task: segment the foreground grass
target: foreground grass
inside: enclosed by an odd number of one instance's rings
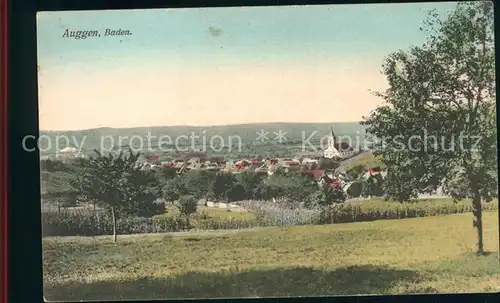
[[[185,236],[143,235],[119,237],[118,243],[113,243],[109,237],[83,238],[44,238],[44,271],[45,295],[48,300],[96,300],[237,297],[339,295],[360,294],[384,294],[500,291],[500,274],[498,254],[498,212],[484,213],[485,248],[492,253],[484,258],[473,255],[477,235],[472,226],[472,215],[464,214],[408,219],[316,226],[295,226],[283,228],[273,228],[231,234],[223,232]]]

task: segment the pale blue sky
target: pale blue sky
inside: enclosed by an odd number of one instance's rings
[[[45,116],[62,95],[53,93],[58,89],[54,82],[70,81],[73,76],[73,85],[78,77],[91,77],[95,74],[112,73],[138,73],[153,69],[181,73],[187,82],[191,81],[185,70],[194,70],[198,72],[219,70],[225,66],[245,68],[249,66],[278,70],[278,66],[293,66],[316,67],[314,72],[319,78],[317,69],[333,64],[345,71],[365,69],[378,74],[383,58],[391,52],[424,42],[425,34],[418,30],[429,9],[435,9],[444,16],[456,3],[430,3],[308,6],[253,7],[153,10],[44,12],[37,15],[38,59],[41,70],[39,81],[43,87],[40,91],[40,111],[46,105]],[[72,30],[129,29],[133,36],[91,38],[80,40],[61,38],[66,28]],[[68,118],[68,127],[85,127],[71,124],[74,119],[73,115],[61,113],[57,125],[49,123],[55,119],[46,118],[46,127],[65,128],[62,121]],[[100,102],[114,98],[112,92],[85,95],[85,102]],[[185,96],[188,92],[176,92],[176,98],[166,96],[170,102],[185,102],[178,97]],[[210,34],[208,27],[213,27],[223,30],[216,38]],[[370,104],[352,117],[364,115],[374,104]],[[167,117],[157,117],[168,125],[178,123]],[[369,83],[360,83],[360,89],[365,91],[371,88]],[[116,100],[125,98],[116,90]],[[273,120],[283,118],[270,116],[262,120]],[[95,117],[95,111],[81,114]],[[254,91],[260,89],[256,85],[247,89]],[[114,126],[123,124],[109,122],[107,126]],[[340,72],[331,70],[337,77],[341,77]],[[265,104],[274,102],[269,98]],[[101,120],[98,125],[107,124]],[[242,119],[249,123],[254,120]],[[326,116],[316,120],[326,120]],[[45,123],[41,115],[41,124]],[[354,74],[345,75],[352,78]]]
[[[58,65],[72,64],[75,60],[79,62],[89,62],[100,61],[107,56],[120,57],[170,56],[177,57],[181,52],[184,56],[218,58],[227,60],[234,56],[239,59],[276,60],[298,59],[308,56],[350,57],[359,54],[367,54],[379,59],[397,49],[424,42],[425,34],[419,31],[419,27],[429,9],[435,9],[443,13],[455,7],[457,3],[444,2],[438,3],[384,4],[360,5],[334,5],[263,7],[249,7],[189,9],[111,11],[76,11],[39,13],[38,28],[39,52],[40,61]],[[83,43],[79,40],[61,38],[65,28],[76,30],[95,29],[130,29],[134,35],[129,37],[116,37],[105,39],[89,39]],[[210,26],[222,29],[221,36],[213,37],[208,30]]]

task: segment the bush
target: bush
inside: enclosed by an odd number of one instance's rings
[[[364,190],[364,183],[361,181],[355,181],[348,187],[346,192],[349,197],[356,198],[360,197]]]
[[[197,198],[191,195],[184,195],[186,196],[181,196],[178,201],[177,201],[173,204],[178,208],[180,213],[185,216],[188,216],[196,212],[198,203]]]
[[[330,187],[332,186],[325,186],[320,190],[318,190],[311,195],[307,204],[308,208],[323,207],[331,205],[335,203],[343,203],[346,199],[346,195],[342,188],[338,186]]]

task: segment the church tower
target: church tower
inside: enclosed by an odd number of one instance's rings
[[[340,154],[336,147],[335,148],[336,138],[332,127],[330,127],[331,131],[331,133],[328,137],[328,145],[324,152],[324,156],[325,158],[329,158],[331,159],[336,157],[340,157]]]
[[[330,127],[331,133],[328,138],[328,148],[335,149],[335,144],[336,138],[332,127]]]

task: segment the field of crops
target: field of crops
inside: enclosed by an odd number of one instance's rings
[[[316,225],[338,223],[361,222],[379,220],[397,219],[423,217],[465,213],[470,213],[472,209],[471,201],[466,200],[455,203],[449,199],[434,199],[430,200],[422,200],[412,203],[401,203],[379,200],[370,200],[336,205],[326,212],[321,209],[292,208],[271,202],[250,200],[238,203],[250,212],[243,213],[222,211],[218,209],[201,208],[191,218],[189,227],[183,218],[171,210],[166,214],[148,218],[132,217],[118,218],[118,234],[155,233],[174,232],[190,230],[208,230],[237,229],[259,227],[300,225]],[[91,236],[112,234],[112,221],[110,215],[103,211],[94,212],[91,208],[75,208],[67,210],[43,212],[43,236]],[[484,212],[498,211],[498,201],[483,204]]]

